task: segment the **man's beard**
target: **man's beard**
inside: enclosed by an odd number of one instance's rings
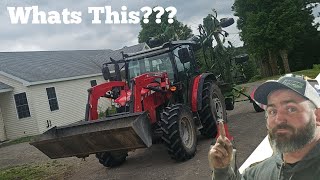
[[[296,152],[296,151],[301,149],[307,144],[311,142],[315,135],[315,124],[312,118],[313,117],[311,117],[308,123],[305,127],[299,128],[295,128],[287,124],[281,124],[271,129],[268,128],[268,132],[270,140],[270,143],[274,150],[281,153]],[[278,134],[277,133],[278,128],[279,129],[285,129],[291,131],[292,135],[282,134],[284,133]]]

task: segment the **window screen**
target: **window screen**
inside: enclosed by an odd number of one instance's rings
[[[58,110],[59,108],[59,107],[56,94],[55,89],[54,87],[49,87],[51,88],[46,88],[48,99],[51,112],[52,111]]]
[[[19,119],[23,118],[30,117],[30,113],[27,99],[26,94],[27,93],[18,93],[20,94],[15,94],[14,97],[17,111]]]

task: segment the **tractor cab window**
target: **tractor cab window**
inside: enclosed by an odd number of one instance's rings
[[[129,74],[129,78],[131,79],[144,73],[149,72],[167,72],[170,80],[172,83],[174,79],[174,75],[172,66],[169,55],[170,54],[166,53],[164,54],[163,54],[151,57],[148,57],[141,59],[133,61],[130,61],[128,65]]]
[[[191,63],[190,61],[186,62],[185,62],[179,58],[178,51],[183,48],[188,48],[188,46],[183,46],[176,48],[173,53],[174,53],[175,60],[178,72],[179,78],[179,79],[183,79],[189,76],[191,72],[191,67],[190,63]]]

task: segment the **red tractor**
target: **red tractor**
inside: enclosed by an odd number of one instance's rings
[[[32,144],[51,158],[73,157],[85,157],[91,154],[95,154],[101,164],[107,167],[117,166],[125,161],[129,151],[139,148],[150,147],[156,138],[161,138],[166,146],[171,157],[178,161],[183,161],[191,158],[195,155],[197,142],[197,129],[204,137],[213,138],[217,135],[217,119],[226,119],[226,109],[225,98],[222,92],[229,92],[233,89],[229,84],[221,82],[211,73],[199,73],[193,50],[194,43],[190,41],[177,41],[166,43],[162,46],[131,54],[122,54],[123,59],[116,61],[111,58],[111,62],[105,63],[102,72],[107,82],[94,86],[88,90],[88,102],[86,110],[85,121],[79,122],[65,126],[53,128],[35,138]],[[98,98],[109,98],[115,103],[117,113],[103,118],[98,119]]]

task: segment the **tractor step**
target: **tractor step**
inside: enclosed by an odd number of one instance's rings
[[[82,121],[65,126],[58,127],[54,127],[39,136],[36,136],[30,144],[37,148],[49,157],[53,159],[73,156],[80,157],[84,157],[99,152],[123,150],[130,150],[149,147],[152,145],[151,127],[147,112],[141,112],[137,113],[124,113],[114,116],[92,121]]]

